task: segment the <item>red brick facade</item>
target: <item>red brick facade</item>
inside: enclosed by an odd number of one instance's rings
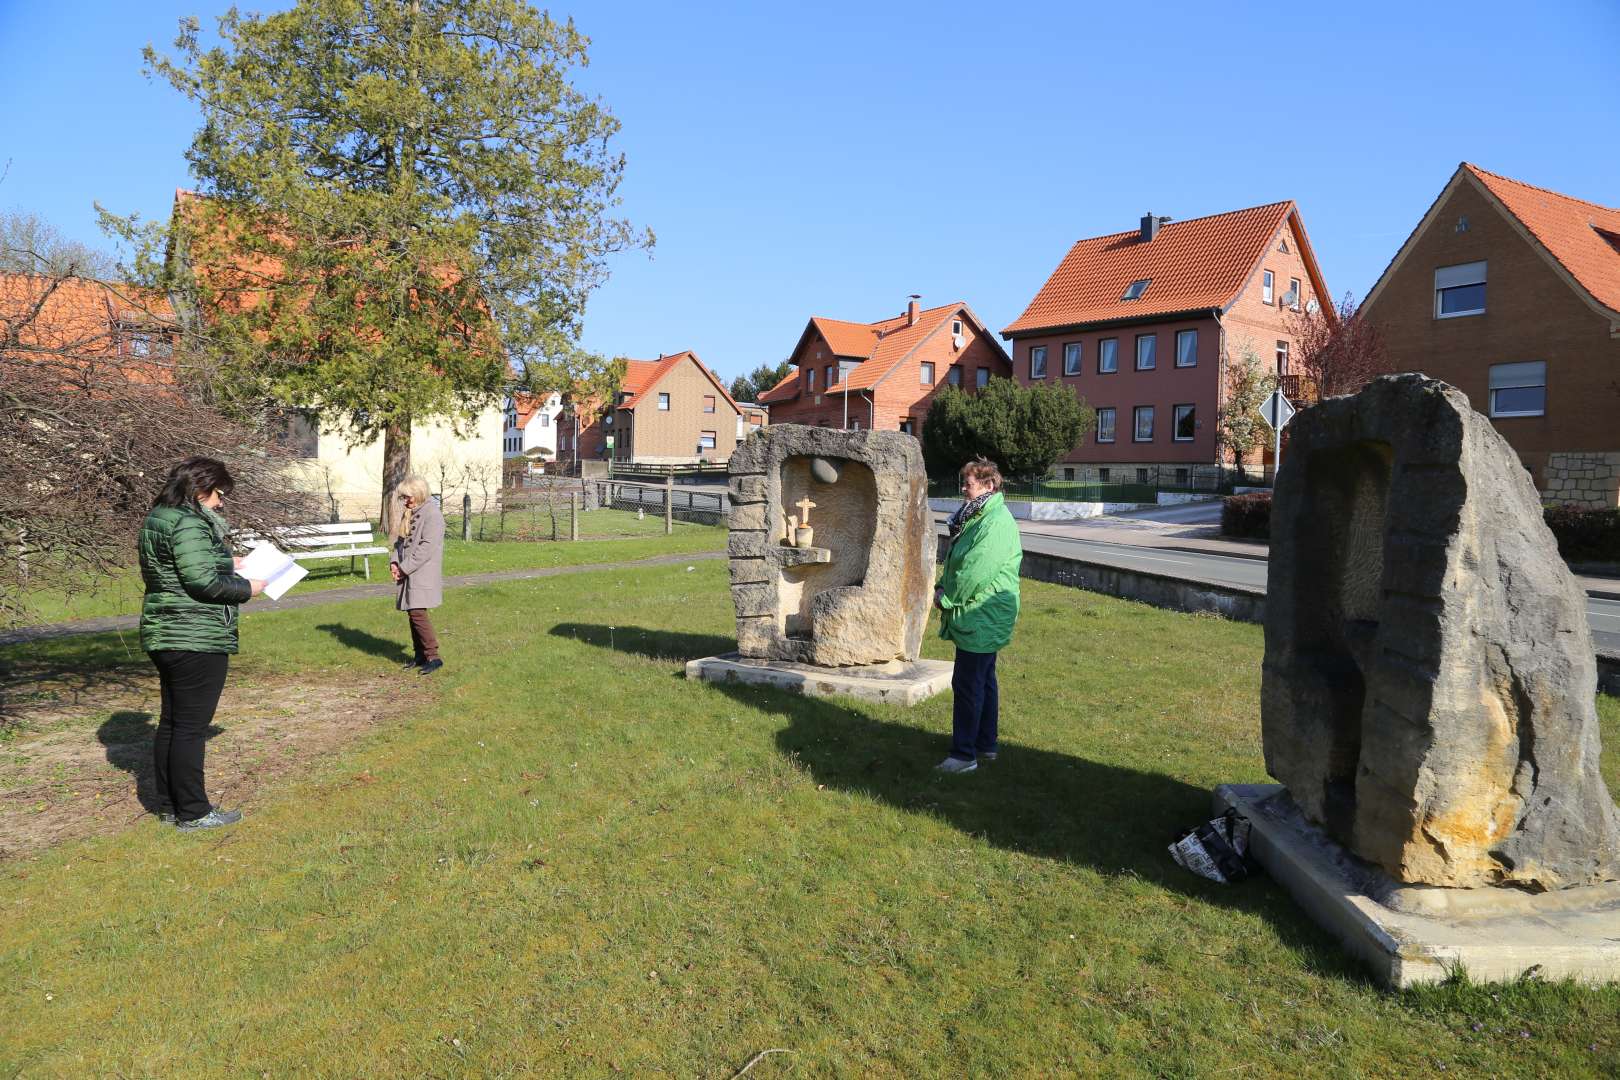
[[[1558,245],[1557,224],[1533,217],[1567,209],[1572,241],[1584,230],[1601,230],[1605,212],[1620,230],[1620,212],[1506,180],[1465,165],[1461,166],[1369,295],[1363,314],[1381,333],[1391,371],[1421,371],[1462,389],[1475,409],[1491,416],[1490,376],[1493,365],[1545,362],[1545,404],[1541,415],[1492,416],[1494,425],[1510,442],[1545,493],[1566,499],[1560,477],[1548,477],[1563,457],[1580,473],[1620,462],[1620,385],[1620,314],[1606,308],[1535,235]],[[1472,263],[1485,263],[1483,312],[1450,317],[1437,316],[1436,270]],[[1538,232],[1533,235],[1496,189],[1509,199],[1522,198]],[[1620,282],[1620,249],[1615,249],[1612,279]],[[1615,503],[1614,483],[1595,485],[1607,489],[1606,505]]]
[[[812,319],[790,358],[795,372],[761,398],[770,408],[770,422],[886,430],[908,430],[919,437],[934,395],[958,371],[963,389],[972,390],[980,377],[1007,377],[1012,373],[1006,353],[966,305],[956,304],[916,312],[916,322],[908,322],[909,314],[871,324],[848,324]],[[845,351],[839,356],[827,331],[838,328],[836,346]],[[839,376],[840,361],[850,366],[841,382]],[[924,379],[924,365],[932,365],[932,379]],[[830,368],[834,380],[830,392],[826,383]],[[866,356],[853,355],[856,349],[870,350]]]
[[[1043,381],[1068,387],[1099,413],[1099,424],[1063,460],[1063,465],[1214,465],[1232,457],[1218,446],[1218,414],[1223,405],[1231,366],[1252,350],[1265,373],[1275,373],[1298,349],[1287,323],[1293,314],[1282,304],[1294,281],[1298,281],[1298,305],[1330,304],[1293,204],[1277,204],[1275,215],[1227,242],[1236,248],[1211,254],[1227,266],[1223,281],[1206,289],[1204,310],[1180,310],[1146,317],[1103,319],[1058,326],[1041,326],[1062,299],[1037,305],[1003,335],[1013,340],[1014,375],[1023,383]],[[1142,244],[1137,263],[1121,268],[1065,265],[1041,294],[1044,298],[1055,286],[1092,296],[1102,291],[1083,280],[1087,271],[1108,275],[1106,296],[1118,296],[1135,279],[1151,281],[1144,298],[1152,298],[1155,287],[1177,285],[1177,278],[1209,275],[1209,270],[1182,250],[1171,250],[1156,264],[1152,246],[1160,240],[1126,236],[1104,238],[1111,253],[1129,244]],[[1152,368],[1138,364],[1138,338],[1154,340]],[[1100,371],[1103,341],[1114,341],[1114,370]],[[1032,353],[1045,348],[1045,375],[1039,379],[1032,374]],[[1138,439],[1137,410],[1151,410],[1151,429]],[[1191,363],[1179,363],[1182,333],[1192,334]],[[1066,362],[1066,348],[1079,345],[1078,374]],[[1229,215],[1179,224],[1200,227]],[[1108,438],[1108,410],[1112,410],[1113,438]],[[1266,271],[1273,275],[1267,302]],[[1178,411],[1192,410],[1178,426]],[[1193,246],[1194,256],[1205,257],[1201,246]]]

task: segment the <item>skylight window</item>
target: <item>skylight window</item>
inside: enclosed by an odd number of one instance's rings
[[[1139,279],[1129,284],[1121,299],[1126,301],[1138,299],[1142,297],[1150,283],[1150,279]]]

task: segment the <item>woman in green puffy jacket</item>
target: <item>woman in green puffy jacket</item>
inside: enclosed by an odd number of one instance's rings
[[[974,771],[980,761],[994,761],[997,755],[999,692],[996,674],[997,653],[1010,642],[1020,607],[1019,577],[1022,555],[1020,535],[1001,493],[1002,477],[995,464],[981,457],[963,466],[960,473],[963,504],[950,516],[948,527],[950,547],[934,600],[941,613],[940,635],[957,646],[953,681],[953,736],[950,754],[936,768],[949,774]]]
[[[235,572],[241,560],[233,557],[225,541],[228,529],[218,510],[235,485],[223,462],[195,456],[174,467],[141,528],[138,544],[145,591],[140,622],[141,643],[159,672],[162,705],[153,751],[157,795],[166,807],[159,815],[185,831],[235,824],[241,812],[214,808],[207,797],[204,782],[204,746],[226,678],[229,655],[238,651],[237,606],[263,590],[265,582],[245,579]]]

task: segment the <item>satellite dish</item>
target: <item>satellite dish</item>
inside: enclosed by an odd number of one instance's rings
[[[1320,308],[1320,306],[1317,300],[1313,298],[1312,300],[1307,303],[1306,308],[1307,313],[1314,314],[1318,312]]]
[[[1293,307],[1298,303],[1298,294],[1297,290],[1291,288],[1281,297],[1281,302],[1284,306]]]
[[[957,333],[952,339],[953,347],[958,350],[964,347],[965,339],[963,335]]]

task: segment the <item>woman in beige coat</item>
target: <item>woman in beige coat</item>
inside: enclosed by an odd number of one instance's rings
[[[430,496],[426,480],[413,474],[406,478],[395,491],[396,506],[392,531],[393,553],[390,572],[398,587],[397,608],[408,613],[413,646],[413,660],[407,667],[427,676],[443,667],[437,639],[427,611],[440,605],[442,596],[445,523],[439,507]]]

